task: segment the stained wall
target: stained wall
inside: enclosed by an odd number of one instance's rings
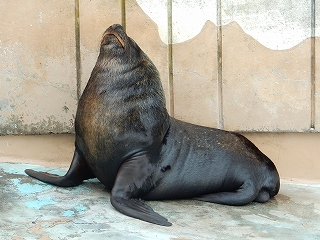
[[[252,1],[245,0],[237,1],[188,0],[190,1],[102,0],[85,1],[71,0],[60,2],[33,0],[28,2],[18,1],[0,1],[0,60],[0,77],[2,84],[0,90],[0,134],[35,134],[73,132],[73,124],[78,98],[85,86],[98,55],[100,39],[104,30],[113,23],[122,23],[126,28],[127,32],[141,47],[154,62],[160,72],[169,111],[172,116],[183,120],[202,125],[246,132],[308,132],[319,131],[320,119],[319,49],[320,45],[319,2],[306,0],[284,1],[273,4],[266,0]]]
[[[6,19],[1,27],[1,37],[2,75],[5,80],[1,102],[2,133],[31,133],[35,131],[64,132],[71,129],[77,99],[76,94],[78,87],[82,92],[98,54],[99,41],[105,28],[114,22],[125,23],[129,35],[133,37],[154,61],[161,74],[169,108],[174,116],[180,119],[207,126],[222,127],[229,130],[252,131],[279,131],[302,132],[310,130],[312,122],[318,122],[318,81],[315,81],[315,98],[312,100],[312,83],[318,76],[317,70],[312,80],[312,55],[319,44],[319,39],[315,37],[314,50],[312,46],[312,37],[304,32],[312,30],[312,5],[308,2],[288,4],[282,3],[278,6],[270,6],[266,0],[253,4],[249,1],[234,2],[225,0],[220,7],[216,1],[195,1],[173,2],[169,7],[167,1],[158,1],[154,4],[146,1],[109,1],[109,5],[102,1],[80,1],[77,7],[77,2],[69,1],[59,4],[44,2],[40,4],[35,0],[25,5],[21,3],[2,3],[2,17]],[[79,24],[77,29],[75,16],[76,10],[79,15]],[[16,14],[11,15],[5,9],[12,8]],[[315,21],[315,36],[319,30]],[[76,49],[77,39],[81,45]],[[316,106],[312,114],[312,103]],[[78,60],[76,51],[81,52]],[[59,99],[52,97],[58,93]],[[41,101],[35,101],[38,95]]]
[[[19,0],[15,1],[0,1],[0,79],[1,83],[0,92],[0,134],[67,132],[73,128],[74,115],[77,103],[76,92],[75,46],[74,9],[74,0],[68,0],[61,2],[31,0],[27,1]]]

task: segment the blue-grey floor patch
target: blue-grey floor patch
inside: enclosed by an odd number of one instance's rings
[[[35,165],[7,163],[0,163],[0,209],[1,213],[0,222],[0,239],[106,239],[136,239],[140,240],[151,239],[171,240],[230,239],[320,239],[320,185],[282,183],[280,192],[274,199],[264,204],[253,203],[242,207],[231,207],[191,200],[171,201],[158,201],[148,202],[157,212],[166,217],[173,223],[172,227],[162,227],[137,220],[123,215],[115,210],[111,205],[109,200],[110,194],[96,179],[86,181],[78,187],[66,188],[52,186],[41,182],[27,176],[23,171],[27,168],[63,175],[68,169],[51,169]]]

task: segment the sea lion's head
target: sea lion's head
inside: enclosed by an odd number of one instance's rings
[[[98,62],[100,61],[104,66],[114,66],[115,63],[119,69],[120,65],[123,68],[129,67],[130,68],[140,65],[143,60],[146,56],[134,40],[129,37],[122,26],[118,24],[114,24],[107,28],[103,35],[100,46],[100,53],[99,57]]]
[[[126,94],[118,92],[116,93],[124,98],[129,94],[137,96],[143,92],[149,92],[153,84],[154,84],[153,90],[157,92],[156,96],[161,95],[161,102],[164,95],[161,84],[159,72],[156,67],[135,41],[128,36],[122,26],[118,24],[114,24],[106,29],[102,37],[100,44],[100,53],[90,78],[89,83],[94,83],[93,86],[100,88],[99,92],[104,92],[108,91],[110,93],[123,88],[128,88],[134,86],[132,90],[126,90]],[[138,85],[140,90],[136,90]]]

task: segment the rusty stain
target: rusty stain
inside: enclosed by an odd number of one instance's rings
[[[47,234],[39,229],[43,228],[42,227],[41,225],[36,225],[32,227],[27,230],[31,231],[36,234],[42,236],[38,239],[41,240],[53,240],[49,237],[44,235]]]

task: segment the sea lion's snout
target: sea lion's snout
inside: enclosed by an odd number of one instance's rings
[[[111,35],[115,37],[122,46],[124,49],[125,45],[124,42],[120,36],[119,37],[118,33],[114,32],[108,32],[104,35],[107,36],[107,35],[110,36]]]
[[[104,42],[106,38],[110,36],[110,35],[116,38],[123,48],[125,48],[125,42],[123,38],[119,35],[125,35],[125,31],[124,30],[122,26],[118,24],[113,24],[115,25],[111,25],[105,32],[103,36],[102,44]],[[122,34],[123,32],[124,34]]]

